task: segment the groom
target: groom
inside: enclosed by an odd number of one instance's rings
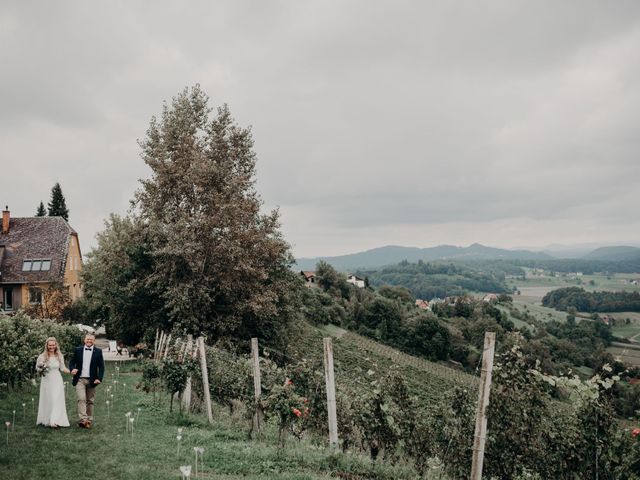
[[[87,333],[84,338],[84,345],[76,348],[74,354],[69,363],[69,368],[73,377],[72,384],[75,388],[77,397],[77,406],[78,414],[80,419],[78,423],[81,428],[91,428],[93,417],[93,406],[95,394],[95,387],[102,382],[105,368],[102,350],[94,346],[95,340],[95,335]]]

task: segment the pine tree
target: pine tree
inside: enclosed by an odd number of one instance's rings
[[[69,212],[66,205],[66,201],[61,189],[60,184],[56,182],[51,192],[51,199],[48,205],[48,216],[59,216],[63,217],[67,222],[68,220]]]
[[[36,215],[37,217],[41,217],[46,216],[47,213],[45,208],[43,202],[41,201],[37,209]]]

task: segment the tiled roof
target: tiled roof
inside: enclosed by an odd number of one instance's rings
[[[71,235],[76,233],[62,217],[45,217],[10,218],[9,233],[0,233],[0,252],[4,251],[4,255],[0,255],[0,283],[25,283],[59,281],[63,279],[67,254]],[[51,259],[50,271],[22,272],[22,264],[24,259]]]

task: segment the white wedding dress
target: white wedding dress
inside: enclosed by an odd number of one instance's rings
[[[57,357],[49,357],[47,363],[49,368],[47,372],[41,379],[37,424],[41,424],[47,426],[55,426],[66,427],[70,426],[66,410],[65,393],[62,376],[60,370],[66,368],[60,362]]]

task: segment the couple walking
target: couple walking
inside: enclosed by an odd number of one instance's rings
[[[64,387],[61,372],[72,375],[72,384],[75,388],[77,399],[77,408],[79,419],[78,425],[83,428],[90,428],[93,420],[93,406],[95,394],[95,387],[101,383],[104,375],[104,361],[101,349],[95,347],[95,336],[87,333],[84,338],[84,345],[76,348],[67,368],[65,367],[64,358],[54,337],[48,338],[45,344],[45,351],[37,358],[36,370],[42,374],[37,421],[37,424],[53,427],[66,427],[70,425],[67,417]]]

